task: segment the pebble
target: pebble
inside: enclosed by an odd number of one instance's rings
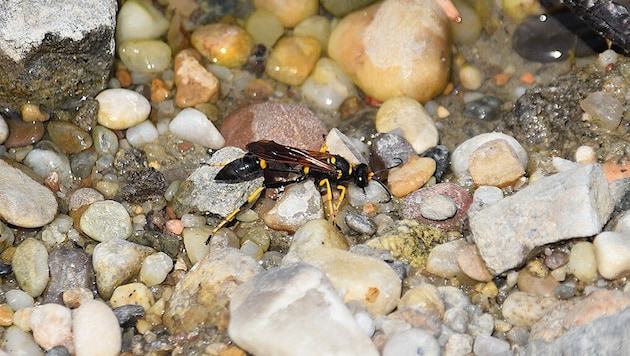
[[[372,235],[376,233],[377,227],[375,223],[367,216],[351,212],[345,216],[344,220],[348,227],[353,230],[361,234],[368,235]]]
[[[5,221],[10,224],[26,228],[34,228],[43,226],[51,222],[57,213],[58,205],[55,195],[48,189],[34,180],[19,169],[10,165],[3,160],[0,160],[0,204],[3,208],[0,211],[0,217]],[[3,237],[10,235],[2,233]]]
[[[475,337],[482,336],[490,336],[493,331],[495,323],[494,322],[494,318],[491,314],[487,313],[482,313],[478,308],[479,312],[473,312],[470,321],[468,325],[468,332],[471,336]],[[477,308],[479,307],[475,306]]]
[[[245,149],[246,144],[263,139],[272,140],[280,144],[305,149],[319,151],[324,143],[324,138],[328,131],[325,125],[314,112],[303,106],[294,104],[273,102],[267,102],[252,104],[238,109],[229,114],[224,120],[220,128],[220,132],[225,138],[227,146],[233,146]]]
[[[567,264],[569,259],[569,254],[563,251],[553,251],[552,253],[545,257],[544,262],[547,267],[552,270],[554,270],[563,266]]]
[[[375,126],[378,133],[385,133],[397,129],[402,130],[402,135],[412,146],[417,154],[421,154],[438,143],[439,139],[439,134],[436,126],[431,117],[424,107],[416,100],[410,97],[401,96],[389,99],[383,102],[377,113],[376,117]]]
[[[521,270],[518,277],[517,284],[520,290],[527,293],[534,295],[543,296],[554,296],[557,288],[559,284],[552,274],[542,277],[532,275],[526,270]]]
[[[6,302],[11,308],[14,311],[34,306],[34,298],[30,295],[22,290],[16,289],[11,289],[5,292],[5,298]]]
[[[40,296],[48,284],[49,280],[48,252],[42,242],[33,238],[27,238],[18,245],[12,257],[12,266],[15,277],[21,289],[33,297]]]
[[[450,336],[447,342],[444,346],[444,355],[447,356],[465,355],[473,353],[473,344],[474,338],[469,335],[461,333],[457,333]]]
[[[288,28],[292,28],[302,21],[314,15],[316,15],[319,9],[319,2],[316,0],[300,0],[296,1],[284,0],[254,0],[253,3],[257,9],[263,9],[268,11],[278,18],[284,27]]]
[[[84,287],[72,287],[64,290],[62,297],[63,304],[69,308],[74,309],[80,306],[85,301],[94,299],[92,289]],[[93,282],[90,286],[93,288]],[[92,276],[93,280],[93,274]]]
[[[569,256],[569,260],[567,264],[567,271],[575,276],[579,280],[585,283],[591,283],[595,281],[597,277],[598,266],[597,263],[596,256],[593,244],[589,242],[583,241],[575,244],[571,249]]]
[[[577,288],[577,284],[571,281],[567,281],[562,283],[557,286],[554,292],[556,296],[560,299],[562,299],[566,300],[572,298],[576,296]]]
[[[294,233],[289,249],[284,259],[283,263],[298,262],[309,255],[310,251],[319,248],[332,248],[344,250],[348,250],[349,246],[345,238],[331,223],[324,219],[317,219],[306,222]]]
[[[488,282],[492,280],[492,276],[488,270],[483,260],[479,254],[477,247],[473,244],[468,244],[459,248],[456,256],[457,264],[463,273],[467,276],[477,281]]]
[[[470,321],[470,316],[463,308],[454,307],[445,311],[443,319],[444,324],[450,328],[454,331],[460,333],[466,333],[468,329],[468,325]]]
[[[450,32],[447,19],[442,10],[435,2],[418,3],[413,1],[387,1],[375,4],[352,13],[343,18],[332,31],[328,45],[328,53],[367,95],[381,101],[400,96],[407,96],[422,102],[426,102],[442,92],[449,79],[450,57]]]
[[[471,138],[462,143],[453,151],[451,159],[452,163],[451,168],[453,172],[459,179],[460,183],[465,184],[470,178],[470,174],[469,170],[472,157],[475,152],[483,145],[491,141],[500,140],[505,140],[512,149],[523,169],[527,166],[528,158],[527,152],[525,150],[514,138],[505,134],[496,132],[491,132],[478,135]],[[477,158],[482,158],[482,156]]]
[[[331,22],[326,16],[320,15],[314,15],[307,18],[303,21],[298,24],[293,30],[293,34],[299,36],[310,36],[316,38],[319,42],[323,50],[326,51],[331,31]]]
[[[150,3],[138,0],[133,0],[124,3],[118,12],[116,27],[116,42],[119,43],[134,39],[155,39],[160,37],[168,31],[169,21],[165,16]]]
[[[193,49],[184,49],[175,56],[174,63],[174,79],[177,89],[175,95],[175,101],[178,107],[183,108],[191,107],[208,102],[214,103],[218,100],[220,84],[218,79],[201,63],[201,55]]]
[[[88,300],[74,310],[72,322],[72,329],[74,337],[74,348],[77,356],[83,356],[94,355],[97,349],[99,355],[116,355],[120,353],[122,337],[120,328],[115,315],[110,307],[102,301],[94,300]]]
[[[218,243],[217,241],[222,239],[215,238],[215,236],[224,236],[217,233],[212,238],[209,245],[204,244],[212,233],[212,228],[209,226],[202,226],[200,227],[196,227],[184,228],[182,235],[185,249],[186,247],[188,257],[193,265],[199,261],[211,251],[215,250],[218,247],[227,247],[229,244]],[[241,247],[238,242],[230,246],[236,248]]]
[[[56,303],[60,304],[63,302],[62,295],[68,290],[75,288],[84,288],[89,289],[94,287],[94,272],[92,267],[91,258],[87,253],[80,249],[60,248],[51,251],[48,259],[48,263],[50,271],[50,280],[43,297],[43,303]]]
[[[594,149],[590,146],[583,145],[583,146],[578,147],[575,153],[575,161],[582,164],[597,163],[597,155]]]
[[[45,130],[43,123],[39,122],[24,122],[18,119],[6,119],[6,124],[8,128],[8,135],[3,145],[7,148],[12,148],[25,146],[33,144],[39,141],[43,137]]]
[[[414,219],[420,222],[445,229],[449,229],[459,226],[466,217],[469,208],[472,202],[472,196],[468,191],[459,185],[452,183],[440,183],[438,184],[420,189],[406,196],[403,201],[402,208],[402,215],[407,219]],[[434,220],[428,219],[422,216],[421,209],[424,204],[424,200],[436,195],[443,195],[451,199],[455,204],[457,208],[457,212],[450,218],[443,220]]]
[[[115,155],[118,150],[119,146],[118,138],[114,132],[103,126],[97,125],[92,129],[93,146],[95,151],[101,156],[111,155]]]
[[[449,21],[449,23],[452,35],[453,41],[456,45],[472,44],[478,40],[481,35],[483,27],[482,21],[479,14],[475,10],[475,8],[464,1],[458,0],[454,0],[453,3],[457,9],[462,20],[460,21]]]
[[[142,261],[149,255],[155,252],[153,249],[120,239],[110,239],[96,245],[94,249],[92,258],[94,271],[96,276],[96,285],[100,296],[107,300],[111,297],[114,289],[137,274],[141,267]]]
[[[198,28],[192,33],[190,41],[193,47],[205,58],[211,63],[231,68],[241,67],[247,62],[254,46],[252,37],[241,27],[236,25],[225,23],[213,23]]]
[[[173,135],[199,145],[214,149],[219,149],[225,146],[226,142],[224,138],[211,121],[207,117],[204,113],[194,108],[186,108],[179,113],[169,124],[169,130]]]
[[[483,96],[481,98],[467,102],[464,108],[464,115],[470,118],[478,120],[485,120],[492,121],[500,118],[502,101],[494,96]]]
[[[407,308],[416,308],[442,319],[444,318],[445,308],[444,304],[441,299],[441,295],[437,287],[427,283],[423,283],[410,289],[400,298],[397,307],[400,310]]]
[[[162,283],[166,278],[168,274],[173,268],[173,261],[168,255],[163,252],[157,252],[157,253],[147,256],[143,262],[139,274],[139,280],[149,287]]]
[[[97,241],[101,242],[113,239],[126,239],[130,237],[133,230],[131,219],[127,211],[122,204],[112,200],[95,201],[90,205],[81,216],[80,221],[80,229],[91,238]]]
[[[98,123],[103,126],[112,130],[123,130],[136,125],[147,119],[151,110],[151,106],[148,100],[138,92],[132,90],[120,88],[102,90],[95,98],[99,102],[98,119]]]
[[[302,85],[313,70],[321,54],[322,50],[321,45],[318,40],[310,36],[294,36],[282,37],[275,45],[265,65],[265,73],[270,77],[281,83],[293,86],[297,86]]]
[[[442,145],[438,145],[433,147],[426,151],[423,155],[425,157],[432,158],[436,163],[436,169],[433,175],[439,184],[450,166],[450,151],[446,146]]]
[[[371,159],[374,163],[372,168],[376,170],[392,168],[400,165],[408,161],[410,157],[417,155],[410,143],[403,137],[394,133],[379,133],[373,138],[370,150]]]
[[[118,286],[114,290],[109,301],[112,308],[117,308],[126,305],[133,304],[142,306],[144,308],[145,312],[149,310],[155,301],[153,295],[147,286],[142,283],[136,282],[134,283],[130,283]]]
[[[606,130],[612,131],[616,129],[619,125],[624,112],[624,104],[612,94],[601,91],[596,91],[589,94],[579,103],[584,112],[590,115],[593,120]]]
[[[311,220],[324,218],[322,206],[322,199],[319,191],[311,180],[306,181],[288,186],[283,194],[269,211],[263,215],[263,219],[266,225],[275,230],[287,231],[293,233],[306,222]]]
[[[11,308],[8,304],[3,303],[1,304],[0,305],[0,326],[10,326],[13,324],[14,314],[13,310]]]
[[[176,285],[164,312],[163,321],[172,335],[182,332],[190,332],[197,329],[201,323],[225,330],[234,318],[234,314],[230,315],[228,308],[232,308],[236,302],[234,294],[240,285],[262,272],[262,268],[257,261],[236,249],[229,248],[213,251],[194,266]]]
[[[595,319],[613,315],[626,308],[630,305],[630,297],[621,291],[615,290],[597,289],[588,295],[571,307],[564,318],[563,323],[564,328],[567,329],[588,324]]]
[[[171,62],[171,48],[165,42],[158,40],[135,39],[119,43],[117,50],[120,60],[129,71],[141,73],[158,73],[168,69]]]
[[[20,109],[22,120],[26,122],[30,122],[35,121],[44,122],[49,120],[50,116],[47,112],[43,111],[39,105],[31,104],[26,103],[22,105]]]
[[[616,279],[624,272],[630,270],[630,250],[629,252],[630,234],[626,231],[617,232],[615,231],[606,231],[598,234],[593,242],[593,248],[597,264],[597,270],[601,276],[607,279]]]
[[[41,141],[40,144],[42,144],[41,148],[34,149],[29,152],[22,163],[33,170],[44,179],[48,178],[50,174],[56,174],[63,186],[69,186],[71,183],[71,169],[69,160],[66,154],[61,153],[57,147],[49,141]]]
[[[152,142],[158,139],[159,134],[155,126],[152,122],[148,121],[144,121],[140,123],[127,129],[125,136],[128,142],[134,147],[140,147],[144,145]]]
[[[74,154],[90,148],[93,142],[90,134],[72,123],[54,120],[48,123],[47,126],[47,131],[51,141],[61,148],[66,154]]]
[[[4,144],[7,139],[9,135],[9,127],[6,120],[0,114],[0,144]]]
[[[82,206],[90,205],[95,202],[104,200],[103,195],[96,190],[92,188],[80,188],[75,191],[70,195],[69,204],[69,210],[79,210]]]
[[[404,197],[420,188],[432,177],[435,172],[436,167],[436,163],[433,159],[425,157],[420,157],[415,155],[410,157],[409,157],[407,162],[401,166],[393,168],[389,171],[387,185],[390,191],[395,197],[400,198]]]
[[[71,171],[74,176],[83,179],[89,177],[98,159],[98,154],[92,150],[86,150],[71,156],[70,163]]]
[[[72,353],[74,350],[72,328],[72,317],[71,310],[61,305],[53,303],[36,306],[32,312],[29,320],[29,324],[33,334],[34,339],[43,349],[48,350],[56,346],[64,346]]]
[[[469,164],[469,172],[474,183],[478,186],[485,185],[489,186],[506,187],[515,183],[525,174],[525,168],[521,163],[515,152],[507,141],[499,139],[484,143],[480,146],[471,154]]]
[[[418,354],[416,355],[436,356],[440,355],[440,347],[436,339],[429,333],[421,329],[412,328],[395,334],[395,335],[388,340],[383,349],[382,355],[385,356],[409,355]]]
[[[119,307],[113,308],[113,311],[119,324],[123,327],[127,325],[134,325],[141,317],[145,315],[145,309],[143,306],[134,304],[127,304]]]
[[[445,220],[450,218],[454,216],[457,211],[457,207],[454,201],[449,197],[445,195],[433,195],[422,201],[420,208],[420,212],[423,217],[430,220]]]
[[[29,332],[23,331],[19,328],[15,326],[9,326],[6,330],[3,336],[3,350],[9,354],[7,355],[44,356],[44,352],[42,350],[33,338],[32,334]]]
[[[463,272],[459,266],[455,257],[462,251],[464,251],[469,244],[464,239],[459,239],[451,241],[436,246],[431,250],[427,259],[426,266],[427,271],[437,276],[447,279],[455,278],[463,276]]]
[[[248,16],[245,22],[244,27],[252,37],[254,43],[264,45],[265,48],[271,48],[284,33],[284,27],[278,18],[274,14],[267,10],[263,9],[257,9]]]
[[[499,339],[495,337],[484,335],[479,335],[475,340],[473,350],[474,354],[480,356],[491,356],[503,353],[507,354],[510,350],[510,345],[507,341]]]
[[[320,109],[332,111],[338,110],[343,102],[350,97],[357,96],[358,94],[354,85],[351,80],[343,71],[336,62],[328,58],[320,58],[317,62],[312,72],[305,80],[300,89],[303,96],[311,103]]]
[[[285,355],[299,354],[304,355],[347,353],[347,345],[352,345],[353,353],[364,355],[379,355],[376,347],[361,328],[322,271],[310,265],[291,263],[259,274],[244,283],[236,289],[229,304],[230,309],[229,336],[240,347],[252,354]],[[298,320],[293,315],[301,315]],[[301,320],[310,320],[306,324]]]
[[[465,89],[472,90],[476,90],[480,88],[484,80],[484,76],[480,69],[473,65],[467,64],[459,68],[459,79],[461,84]]]
[[[506,321],[516,326],[530,327],[533,325],[546,314],[546,310],[558,300],[554,297],[535,296],[524,292],[518,291],[513,291],[508,295],[503,304],[503,315]]]

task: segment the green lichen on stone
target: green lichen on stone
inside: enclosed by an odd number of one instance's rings
[[[389,250],[394,258],[408,261],[413,268],[421,268],[425,266],[429,253],[433,247],[446,242],[446,234],[444,230],[412,220],[401,220],[395,225],[385,231],[379,236],[367,242],[370,247],[378,249]]]

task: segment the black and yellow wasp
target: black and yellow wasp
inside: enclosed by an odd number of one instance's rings
[[[329,211],[334,212],[332,202],[331,183],[336,184],[340,192],[339,202],[335,208],[337,210],[344,197],[345,191],[343,184],[352,183],[361,188],[365,188],[374,175],[365,163],[357,164],[351,164],[343,157],[324,151],[307,150],[283,145],[270,140],[262,140],[246,144],[247,154],[229,163],[220,170],[215,177],[215,181],[225,183],[237,183],[252,180],[265,176],[264,184],[251,194],[245,205],[253,202],[264,189],[271,188],[279,188],[311,178],[315,181],[317,185],[326,187],[327,200],[330,204]],[[211,236],[217,231],[232,220],[243,208],[239,207],[226,216],[212,231]],[[270,174],[265,173],[289,173],[298,174],[295,178],[282,181],[273,181]]]

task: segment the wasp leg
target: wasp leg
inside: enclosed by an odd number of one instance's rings
[[[338,201],[335,207],[335,211],[338,211],[342,203],[345,196],[346,191],[346,187],[342,185],[337,185],[337,189],[339,190],[340,194],[338,200]]]
[[[325,200],[328,205],[328,210],[330,214],[333,224],[336,224],[336,212],[334,209],[332,201],[333,200],[332,191],[329,179],[324,179],[319,182],[319,186],[325,186],[326,188]]]
[[[223,219],[212,231],[205,243],[208,244],[212,236],[220,229],[232,220],[237,214],[243,210],[243,207],[257,200],[260,194],[266,187],[263,185],[257,189],[250,195],[245,203],[239,207],[234,210]]]

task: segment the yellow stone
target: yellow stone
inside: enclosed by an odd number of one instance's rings
[[[396,197],[401,198],[422,187],[432,176],[435,172],[436,168],[436,162],[432,159],[427,157],[411,156],[408,162],[401,166],[391,169],[388,176],[388,187],[391,193]]]
[[[499,139],[485,143],[475,150],[471,156],[469,166],[469,171],[474,183],[478,186],[486,185],[500,187],[506,187],[516,182],[525,172],[523,167],[514,150],[507,141]]]
[[[310,36],[292,36],[280,39],[272,51],[266,63],[266,73],[272,78],[284,84],[297,86],[303,83],[314,68],[321,54],[322,49],[318,40]]]
[[[9,326],[13,324],[13,321],[14,313],[10,306],[7,304],[0,304],[0,326]]]
[[[254,45],[252,37],[242,28],[236,25],[224,23],[213,23],[199,28],[192,33],[191,42],[194,48],[204,57],[212,63],[228,67],[240,67],[246,63],[250,55]]]
[[[148,287],[142,283],[131,283],[119,286],[114,291],[110,299],[111,308],[114,308],[125,305],[132,304],[139,305],[143,307],[145,311],[150,309],[154,302],[154,298]]]
[[[254,0],[253,3],[257,9],[264,9],[274,14],[280,21],[284,27],[290,28],[294,27],[303,20],[318,13],[319,5],[318,0]]]

